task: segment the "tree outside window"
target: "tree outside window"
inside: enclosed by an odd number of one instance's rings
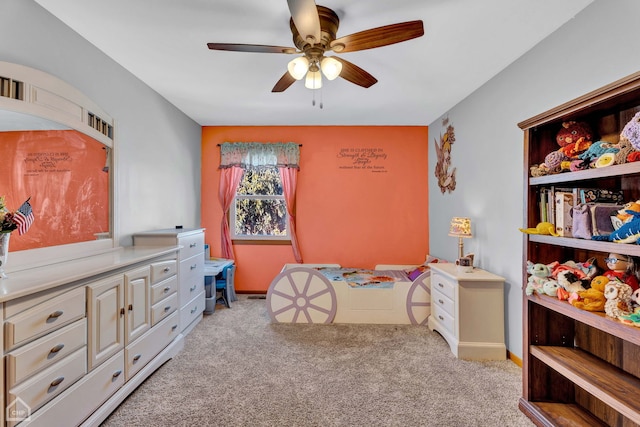
[[[288,220],[286,204],[280,175],[277,167],[263,167],[252,169],[246,169],[239,184],[229,217],[231,235],[233,240],[290,240],[288,229]]]

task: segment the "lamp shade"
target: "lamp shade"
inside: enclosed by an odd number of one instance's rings
[[[289,62],[287,67],[290,75],[297,80],[302,79],[307,73],[309,66],[309,62],[307,58],[302,56],[296,58]]]
[[[461,237],[468,238],[472,237],[471,228],[471,221],[469,218],[461,217],[453,217],[450,224],[449,236]]]
[[[309,89],[318,89],[322,87],[322,80],[321,73],[318,69],[318,71],[308,71],[305,82],[305,87]]]
[[[321,68],[322,72],[327,79],[331,81],[335,79],[340,75],[342,68],[342,63],[334,58],[332,57],[324,57],[321,62]]]

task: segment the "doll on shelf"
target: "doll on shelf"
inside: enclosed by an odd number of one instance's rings
[[[638,275],[640,268],[640,260],[635,257],[614,253],[610,253],[606,259],[604,260],[609,270],[602,274],[612,280],[617,279],[629,285],[634,290],[639,289]]]

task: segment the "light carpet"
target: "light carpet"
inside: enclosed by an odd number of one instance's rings
[[[521,390],[521,369],[511,361],[465,361],[456,359],[441,336],[425,327],[406,325],[369,325],[349,324],[309,325],[271,324],[265,300],[239,295],[240,299],[229,309],[218,304],[214,313],[205,317],[186,338],[184,350],[154,373],[106,419],[102,426],[319,426],[529,426],[533,425],[517,406]]]

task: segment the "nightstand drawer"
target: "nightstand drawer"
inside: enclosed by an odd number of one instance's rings
[[[434,290],[432,294],[432,306],[437,306],[452,317],[455,317],[455,305],[453,301],[442,293]]]
[[[449,314],[442,308],[437,305],[433,307],[433,311],[432,315],[436,320],[439,324],[452,334],[455,334],[455,323],[454,318]]]
[[[431,279],[431,284],[432,292],[438,291],[440,292],[452,300],[455,300],[455,291],[456,283],[451,281],[450,279],[445,276],[441,274],[432,274]]]

